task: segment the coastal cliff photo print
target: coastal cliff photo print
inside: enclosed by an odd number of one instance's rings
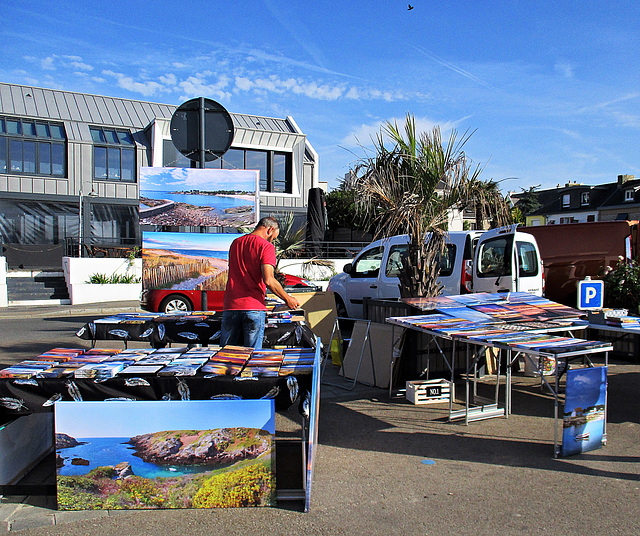
[[[170,168],[140,167],[140,224],[158,225],[165,227],[196,227],[209,226],[231,228],[252,227],[257,223],[258,215],[259,170]]]
[[[196,508],[267,506],[275,504],[275,413],[273,400],[209,400],[205,401],[150,401],[58,402],[55,408],[57,491],[58,508],[62,510]]]

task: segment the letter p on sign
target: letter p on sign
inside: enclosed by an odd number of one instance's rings
[[[578,283],[578,309],[583,310],[595,310],[603,308],[604,288],[604,282],[599,280],[583,280]]]

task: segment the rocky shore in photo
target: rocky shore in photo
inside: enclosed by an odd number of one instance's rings
[[[211,465],[233,463],[240,460],[256,458],[271,448],[271,435],[263,430],[248,428],[223,428],[214,430],[196,431],[166,431],[140,435],[132,438],[129,443],[134,446],[137,456],[150,463],[183,465],[202,464]]]
[[[150,199],[141,197],[140,202],[149,207],[153,208],[167,206],[163,209],[159,208],[160,212],[148,217],[144,217],[144,211],[140,211],[140,224],[176,226],[206,226],[233,227],[250,226],[255,224],[255,210],[252,204],[224,209],[224,214],[218,213],[209,206],[200,206],[179,202],[172,203],[165,200]]]

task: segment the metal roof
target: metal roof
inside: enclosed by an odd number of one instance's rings
[[[177,106],[173,105],[80,93],[68,91],[4,83],[0,82],[0,114],[23,116],[51,120],[60,120],[71,123],[81,123],[143,129],[157,118],[170,119]],[[288,120],[243,114],[231,113],[235,128],[240,128],[249,130],[302,135]],[[77,139],[85,139],[77,125],[71,128],[78,128]]]

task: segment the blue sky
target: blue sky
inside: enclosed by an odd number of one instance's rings
[[[177,250],[206,250],[228,252],[232,241],[236,238],[238,238],[238,234],[224,233],[190,233],[168,232],[151,232],[143,231],[143,248]]]
[[[640,1],[552,1],[440,2],[413,0],[411,11],[406,1],[365,2],[277,2],[273,0],[164,2],[86,1],[2,0],[0,7],[1,28],[0,81],[175,104],[196,96],[211,97],[232,112],[294,118],[320,156],[320,178],[333,187],[360,157],[383,122],[414,114],[422,131],[439,124],[446,136],[451,129],[475,131],[465,148],[466,155],[484,168],[482,178],[500,180],[503,191],[575,181],[590,184],[615,181],[618,174],[640,175],[637,138],[640,132],[640,71],[636,54],[640,47]]]
[[[223,190],[234,190],[255,193],[258,180],[256,172],[252,170],[221,170],[178,168],[142,168],[140,175],[140,189],[147,191],[200,190],[208,191]]]
[[[228,427],[250,427],[262,429],[275,433],[275,423],[273,400],[241,400],[221,401],[139,401],[135,403],[124,401],[96,402],[67,402],[57,403],[55,412],[56,432],[67,434],[77,438],[100,437],[128,437],[148,433],[171,430],[203,430]]]

